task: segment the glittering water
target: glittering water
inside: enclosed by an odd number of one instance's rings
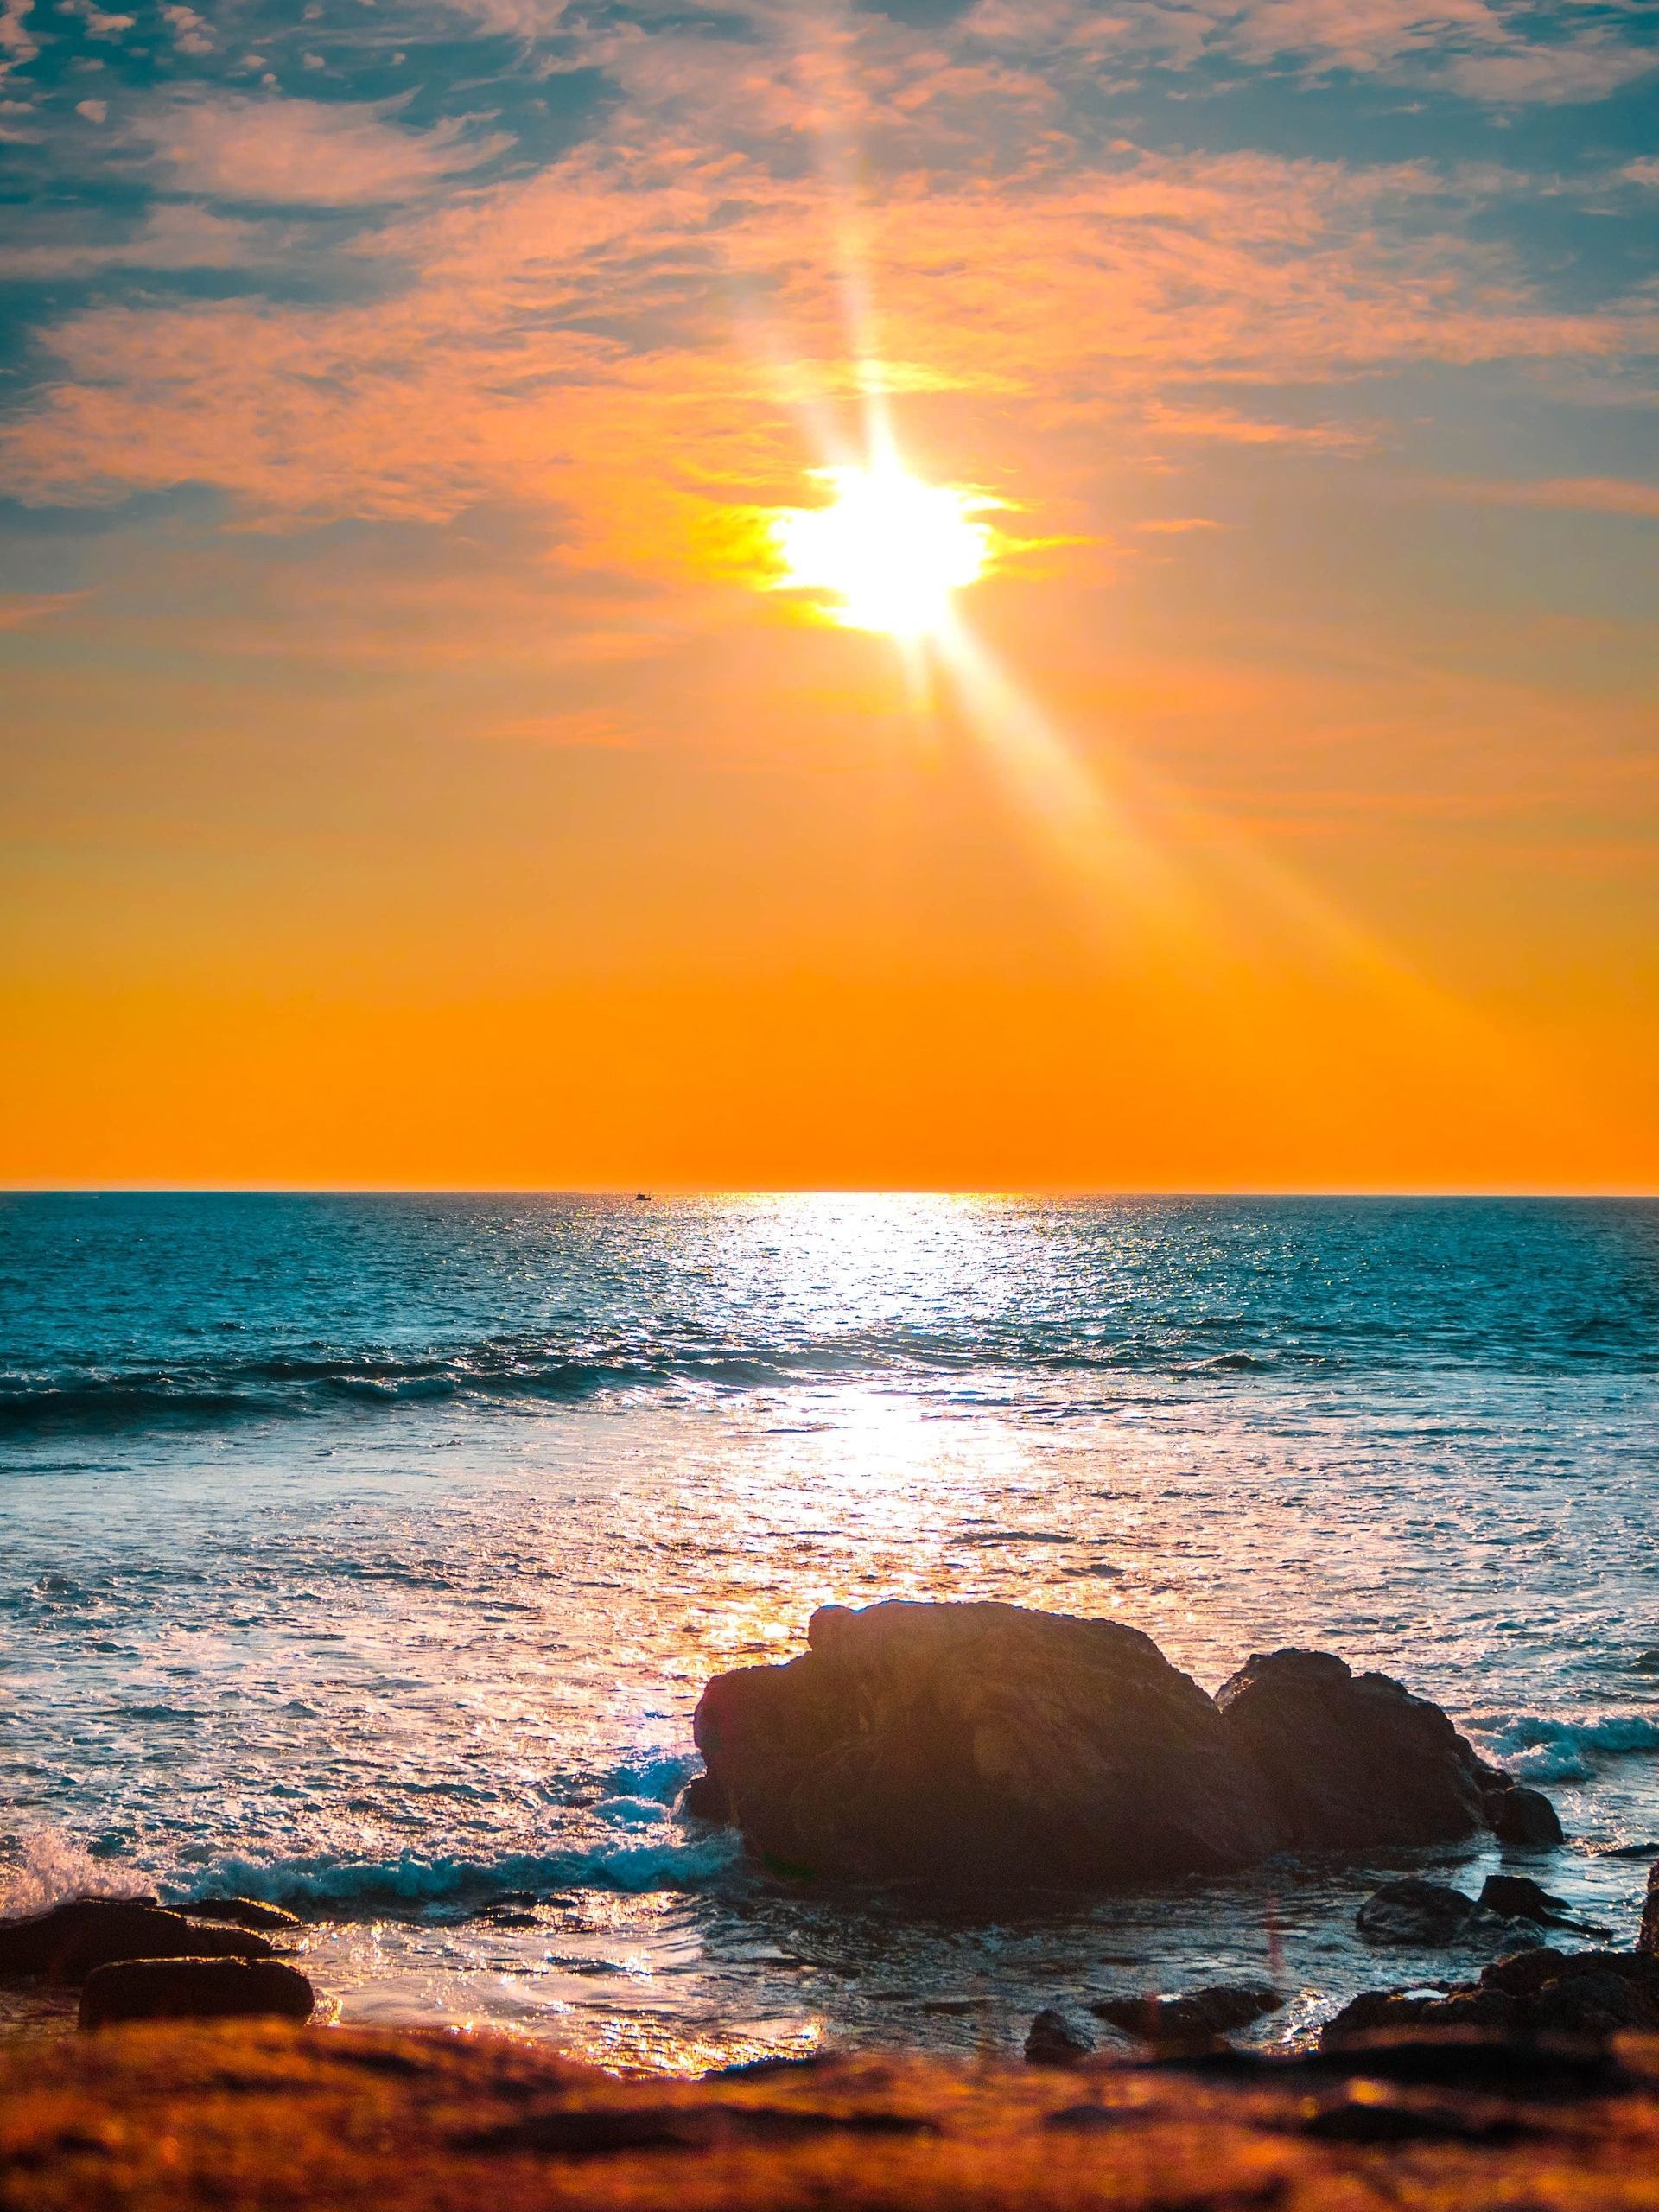
[[[314,1912],[308,1966],[347,2018],[487,2019],[629,2060],[684,2067],[830,2038],[963,2047],[1008,2042],[1042,2002],[1270,1971],[1294,2001],[1264,2031],[1298,2032],[1357,1986],[1471,1968],[1472,1961],[1368,1954],[1352,1935],[1353,1904],[1390,1861],[1297,1866],[1004,1922],[791,1889],[675,1815],[697,1689],[720,1667],[798,1650],[812,1606],[899,1594],[997,1597],[1135,1623],[1211,1688],[1253,1649],[1310,1641],[1384,1668],[1448,1705],[1488,1751],[1552,1789],[1576,1839],[1542,1876],[1628,1936],[1659,1816],[1659,1206],[1646,1204],[785,1198],[692,1201],[143,1197],[0,1201],[0,1833],[14,1905],[96,1873],[182,1896],[232,1883]],[[1466,1885],[1497,1860],[1471,1848],[1437,1859]]]

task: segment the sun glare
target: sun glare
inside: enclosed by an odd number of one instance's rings
[[[993,502],[959,487],[924,484],[893,464],[874,467],[845,467],[820,472],[835,496],[821,508],[785,510],[774,520],[775,538],[785,568],[785,587],[827,594],[836,622],[906,639],[918,639],[938,630],[949,613],[951,594],[981,576],[988,561],[992,529],[976,515]]]

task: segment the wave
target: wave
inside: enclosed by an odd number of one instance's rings
[[[728,1884],[742,1866],[741,1845],[732,1833],[724,1831],[690,1840],[664,1840],[537,1853],[514,1853],[487,1859],[406,1853],[384,1859],[343,1860],[324,1856],[270,1863],[232,1858],[222,1860],[171,1900],[187,1906],[194,1898],[227,1891],[292,1908],[360,1910],[450,1905],[475,1909],[502,1895],[596,1887],[629,1893],[703,1891]]]
[[[1586,1779],[1602,1760],[1659,1752],[1659,1719],[1638,1713],[1611,1714],[1593,1719],[1571,1719],[1527,1713],[1491,1713],[1471,1717],[1466,1725],[1484,1749],[1515,1775],[1529,1781],[1566,1783]]]

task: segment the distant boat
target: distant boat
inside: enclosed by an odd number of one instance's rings
[[[650,1193],[641,1191],[635,1193],[636,1203],[650,1203]]]

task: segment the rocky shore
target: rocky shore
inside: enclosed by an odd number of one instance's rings
[[[1357,1908],[1356,1935],[1379,1959],[1442,1950],[1462,1976],[1366,1991],[1331,2018],[1312,2047],[1263,2057],[1228,2039],[1285,2005],[1286,1992],[1261,1980],[1056,2001],[1031,2019],[1023,2064],[819,2057],[732,2067],[695,2083],[604,2073],[522,2044],[424,2031],[374,2035],[311,2026],[317,1995],[293,1955],[296,1916],[255,1898],[77,1898],[0,1926],[0,1984],[72,1995],[83,2035],[0,2042],[0,2212],[162,2207],[571,2205],[1113,2206],[1185,2212],[1391,2204],[1659,2209],[1659,1869],[1630,1951],[1510,1862],[1475,1895],[1414,1875],[1387,1880]],[[1222,1872],[1268,1856],[1434,1844],[1482,1834],[1521,1846],[1535,1868],[1561,1833],[1548,1802],[1480,1759],[1438,1707],[1329,1654],[1288,1650],[1251,1658],[1212,1700],[1134,1630],[999,1605],[892,1605],[817,1613],[804,1659],[716,1677],[696,1714],[708,1771],[686,1793],[690,1817],[734,1823],[756,1857],[817,1882],[918,1882],[951,1892],[1118,1885],[1158,1874]]]

